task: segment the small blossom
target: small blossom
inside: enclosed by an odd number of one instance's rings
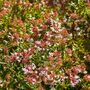
[[[74,13],[72,13],[70,14],[71,18],[76,19],[80,18],[79,17],[78,14]]]
[[[66,51],[66,52],[69,56],[73,56],[71,55],[73,54],[71,49],[69,47]]]
[[[32,77],[27,77],[26,79],[29,83],[34,84],[38,83],[37,82],[36,78]]]
[[[86,60],[89,61],[90,61],[90,55],[88,55],[90,54],[86,55]]]
[[[9,7],[11,6],[11,2],[7,1],[4,2],[4,7],[8,8]]]
[[[61,34],[65,37],[69,35],[68,31],[65,29],[61,31]]]
[[[87,75],[83,75],[85,76],[83,77],[85,81],[90,81],[90,74],[85,74]]]

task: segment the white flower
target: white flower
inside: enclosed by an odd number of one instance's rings
[[[32,80],[32,84],[35,84],[36,83],[36,79],[33,78]]]
[[[28,70],[25,68],[21,69],[24,71],[24,74],[28,74]]]
[[[90,79],[90,75],[88,75],[87,78]]]
[[[36,44],[41,44],[41,41],[35,41]]]
[[[87,74],[87,71],[82,72],[85,74]]]
[[[0,84],[4,81],[0,80]]]
[[[32,64],[32,68],[33,70],[37,67],[36,66],[33,62]]]
[[[37,48],[40,52],[42,49],[43,48],[37,47]]]
[[[49,55],[52,56],[54,56],[52,55],[54,54],[49,52]]]
[[[3,87],[3,84],[0,84],[0,87]]]
[[[75,78],[78,79],[80,77],[76,75],[75,74]]]
[[[24,48],[24,52],[27,52],[26,48],[25,50]]]
[[[0,52],[1,51],[4,49],[0,48]]]

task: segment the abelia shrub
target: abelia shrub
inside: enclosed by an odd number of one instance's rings
[[[90,88],[90,34],[90,16],[89,10],[90,12],[89,4],[90,4],[89,0],[46,0],[17,0],[7,0],[1,0],[0,3],[0,90],[54,90],[89,90]]]

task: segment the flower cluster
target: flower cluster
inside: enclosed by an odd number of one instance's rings
[[[22,52],[13,53],[10,58],[12,62],[18,61],[19,62],[25,63],[30,62],[29,57],[30,59],[30,55],[31,57],[35,50],[35,48],[30,48],[30,49],[22,51]]]
[[[66,80],[65,79],[69,78],[63,74],[59,75],[61,74],[55,74],[55,72],[53,72],[52,68],[48,66],[36,68],[35,64],[31,63],[33,64],[30,64],[24,67],[23,69],[25,76],[26,74],[26,79],[29,83],[34,84],[40,83],[43,82],[47,85],[56,85],[58,83],[62,83]]]
[[[74,66],[70,69],[69,69],[66,71],[68,75],[70,80],[71,86],[75,87],[75,85],[77,85],[81,80],[78,74],[86,74],[87,72],[85,69],[85,67],[81,65],[76,65],[78,66]]]

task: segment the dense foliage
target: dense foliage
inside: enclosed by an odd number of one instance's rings
[[[0,90],[90,90],[90,4],[89,0],[0,0]]]

